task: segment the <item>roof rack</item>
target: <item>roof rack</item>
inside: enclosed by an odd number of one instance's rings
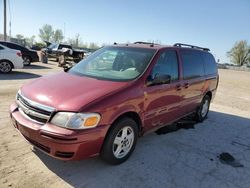
[[[177,47],[184,47],[182,46],[187,47],[194,48],[206,51],[210,51],[210,49],[209,48],[205,48],[197,46],[187,44],[179,43],[175,43],[174,46]]]
[[[149,47],[154,47],[152,46],[157,45],[159,44],[149,42],[137,41],[138,42],[134,42],[134,44],[147,44],[151,46]]]

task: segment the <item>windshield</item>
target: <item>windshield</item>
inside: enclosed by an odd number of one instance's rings
[[[132,80],[142,74],[156,51],[155,49],[148,49],[128,47],[105,47],[98,50],[94,53],[85,59],[80,62],[69,70],[69,73],[75,74],[83,76],[92,77],[99,79],[108,80],[121,81]]]
[[[46,48],[53,49],[58,47],[58,44],[52,44],[54,43],[51,44]]]

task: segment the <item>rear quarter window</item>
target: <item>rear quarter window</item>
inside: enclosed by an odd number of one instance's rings
[[[27,50],[23,47],[19,45],[11,43],[7,43],[7,47],[13,49],[22,51],[26,51]]]
[[[208,53],[202,53],[202,56],[204,61],[205,73],[206,75],[217,74],[217,66],[214,58],[212,54]]]
[[[204,66],[203,59],[201,56],[199,51],[191,50],[181,50],[180,52],[182,60],[183,74],[183,78],[185,79],[189,79],[196,78],[204,76]]]

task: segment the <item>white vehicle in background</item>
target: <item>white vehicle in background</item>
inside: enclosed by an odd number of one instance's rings
[[[23,61],[21,52],[18,50],[14,50],[6,47],[2,45],[0,45],[0,72],[3,73],[8,73],[12,71],[12,69],[19,69],[23,68]]]

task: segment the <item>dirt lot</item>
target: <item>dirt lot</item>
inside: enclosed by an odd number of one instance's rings
[[[51,72],[62,71],[51,61],[48,65],[38,63],[19,71],[15,71],[8,75],[0,75],[0,187],[118,187],[186,187],[190,188],[211,187],[250,187],[250,91],[250,72],[244,72],[228,70],[220,70],[220,82],[216,97],[212,106],[207,120],[193,126],[188,126],[171,133],[158,135],[154,133],[140,139],[134,153],[126,163],[118,166],[110,166],[102,162],[98,157],[88,160],[73,162],[64,162],[51,158],[40,152],[33,149],[16,131],[12,126],[9,120],[8,109],[19,87],[30,80]],[[223,152],[227,152],[234,156],[236,160],[231,166],[220,161],[218,157]]]

